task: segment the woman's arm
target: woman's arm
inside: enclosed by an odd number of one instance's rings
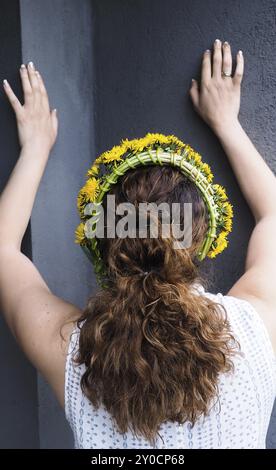
[[[223,70],[227,72],[232,71],[232,56],[229,44],[223,45],[219,42],[214,43],[213,64],[211,64],[211,52],[205,52],[203,58],[201,84],[200,91],[197,82],[193,82],[190,93],[195,108],[201,116],[213,130],[219,139],[225,151],[246,200],[255,218],[256,224],[250,239],[246,260],[245,272],[227,294],[250,301],[256,308],[266,323],[274,346],[276,351],[276,283],[276,254],[275,245],[276,223],[276,178],[256,149],[239,122],[238,117],[240,102],[240,90],[244,67],[244,59],[241,53],[237,53],[237,65],[233,78],[220,75]]]
[[[21,152],[18,160],[0,197],[0,306],[8,325],[26,354],[33,363],[44,375],[55,390],[61,404],[63,404],[64,370],[65,353],[69,336],[72,329],[72,323],[63,330],[65,341],[61,342],[60,333],[60,328],[65,322],[78,316],[80,312],[78,308],[53,294],[31,260],[21,252],[21,242],[28,224],[38,188],[52,148],[56,139],[58,127],[56,111],[50,111],[48,96],[41,75],[36,72],[34,66],[29,63],[28,68],[21,66],[20,72],[24,94],[24,106],[19,102],[8,83],[4,80],[4,89],[16,115]]]

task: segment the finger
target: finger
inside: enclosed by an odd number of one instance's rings
[[[20,102],[14,93],[12,89],[7,80],[4,80],[3,83],[4,89],[7,96],[12,107],[17,115],[19,115],[22,111],[23,108]]]
[[[29,62],[27,67],[29,79],[35,99],[38,100],[40,97],[40,89],[37,76],[35,72],[36,72],[33,62]]]
[[[244,70],[244,57],[242,51],[238,51],[237,58],[237,62],[235,71],[233,79],[234,84],[239,85],[241,84],[243,76]]]
[[[192,79],[192,83],[190,89],[190,95],[194,106],[197,108],[199,103],[199,92],[198,83],[196,80]]]
[[[232,56],[230,44],[228,42],[224,42],[223,47],[223,54],[222,71],[223,71],[228,74],[232,74]]]
[[[221,78],[222,68],[222,52],[221,41],[218,39],[216,39],[214,43],[213,62],[213,77],[217,79],[219,79]]]
[[[47,95],[47,91],[45,86],[44,81],[40,72],[37,70],[36,72],[39,83],[40,89],[42,93]]]
[[[209,49],[207,49],[204,53],[202,61],[201,79],[201,83],[203,84],[208,82],[211,78],[211,53]]]
[[[51,117],[53,125],[54,130],[57,135],[58,129],[58,121],[57,114],[57,110],[56,108],[51,111]]]
[[[36,71],[36,74],[37,76],[40,89],[41,95],[42,100],[45,106],[49,109],[50,109],[48,95],[43,79],[39,71]]]
[[[20,68],[20,71],[22,86],[24,94],[24,102],[28,102],[30,99],[32,95],[32,88],[29,79],[28,73],[25,65],[23,63]]]

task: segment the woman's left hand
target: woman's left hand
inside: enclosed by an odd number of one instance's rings
[[[192,85],[190,89],[190,95],[195,109],[202,118],[212,129],[215,133],[219,135],[220,131],[227,129],[232,133],[232,127],[237,125],[240,106],[241,86],[244,70],[244,57],[241,50],[237,54],[235,71],[232,78],[232,54],[230,45],[227,41],[222,44],[218,38],[214,43],[213,52],[213,58],[210,50],[206,50],[203,55],[200,86],[196,80],[192,80]]]
[[[3,83],[5,92],[16,115],[19,140],[21,147],[32,146],[37,145],[44,150],[50,152],[56,140],[58,129],[58,121],[55,109],[51,111],[47,93],[43,80],[39,72],[35,68],[31,61],[27,67],[23,64],[20,68],[20,72],[24,96],[24,105],[22,105],[16,96],[8,82],[5,79]]]

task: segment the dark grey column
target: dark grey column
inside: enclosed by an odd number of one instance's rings
[[[0,405],[1,424],[0,429],[0,448],[38,448],[39,442],[37,412],[37,389],[36,372],[20,351],[14,339],[8,329],[1,314],[0,316],[0,348],[1,370]],[[4,78],[8,79],[17,93],[21,94],[18,70],[21,62],[21,43],[19,1],[3,0],[0,7],[0,57],[1,85]],[[0,193],[6,183],[18,157],[19,148],[14,114],[2,89],[0,95],[0,146],[1,150],[0,165]],[[27,256],[31,257],[31,242],[29,226],[23,241],[22,250]]]
[[[231,42],[234,54],[241,48],[245,53],[245,75],[242,91],[240,120],[259,150],[272,168],[276,169],[275,149],[276,143],[276,131],[275,110],[276,106],[275,79],[276,60],[275,51],[276,41],[275,30],[276,2],[272,0],[261,1],[257,0],[228,1],[208,0],[140,0],[134,1],[94,0],[93,4],[96,15],[94,42],[97,68],[96,123],[97,153],[118,143],[121,138],[141,137],[147,132],[173,133],[197,149],[211,165],[218,181],[226,187],[235,209],[234,230],[231,236],[229,249],[216,260],[209,263],[218,273],[210,290],[226,292],[242,273],[247,244],[253,224],[253,220],[239,189],[225,155],[215,136],[193,110],[188,94],[191,78],[199,78],[201,55],[205,49],[211,48],[215,38]],[[268,440],[269,447],[276,447],[276,419],[271,424]]]
[[[91,265],[78,245],[74,244],[74,231],[79,221],[76,205],[77,192],[84,183],[86,171],[94,156],[93,92],[94,74],[92,44],[93,27],[92,23],[91,2],[87,0],[78,1],[70,0],[22,0],[21,7],[22,48],[24,62],[33,61],[42,73],[46,83],[52,107],[57,107],[59,119],[59,136],[43,177],[31,218],[33,260],[54,293],[82,307],[92,290],[94,279]],[[45,382],[38,377],[40,448],[63,448],[72,446],[72,436],[64,418],[63,413]]]

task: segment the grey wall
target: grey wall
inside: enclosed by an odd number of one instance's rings
[[[77,192],[84,181],[84,175],[93,158],[99,153],[117,143],[123,137],[139,137],[149,132],[173,133],[196,148],[212,166],[219,182],[226,186],[235,208],[235,226],[229,249],[216,260],[205,266],[213,283],[209,289],[225,292],[242,272],[246,248],[253,222],[222,149],[214,135],[193,111],[188,94],[191,77],[198,78],[201,54],[217,37],[231,42],[234,52],[241,48],[245,55],[245,72],[240,119],[252,139],[272,168],[276,168],[274,153],[276,136],[274,114],[276,102],[275,83],[275,32],[276,2],[271,0],[233,0],[229,2],[216,0],[96,0],[20,0],[23,62],[33,60],[44,75],[52,106],[58,108],[60,124],[58,140],[47,166],[38,194],[31,220],[31,233],[26,233],[25,247],[37,266],[55,293],[83,307],[87,297],[94,288],[94,279],[90,265],[77,245],[73,243],[75,227],[79,220],[75,205]],[[72,446],[72,436],[62,413],[46,383],[39,377],[36,385],[34,370],[25,361],[5,328],[1,323],[1,350],[13,360],[4,362],[2,376],[6,389],[0,389],[2,428],[0,432],[0,447],[29,447],[56,448]],[[18,1],[2,1],[0,6],[1,72],[18,87],[17,68],[21,63]],[[5,161],[1,161],[1,184],[5,182],[17,156],[15,121],[6,103],[0,107],[2,147],[6,153]],[[268,446],[276,448],[276,418],[269,433]]]
[[[95,57],[97,66],[96,121],[96,149],[98,153],[118,142],[122,137],[141,137],[148,131],[152,132],[173,133],[197,149],[212,166],[218,181],[226,187],[235,209],[234,229],[229,248],[214,261],[210,261],[213,281],[210,290],[226,292],[242,272],[246,249],[253,221],[237,185],[230,167],[219,143],[208,127],[194,112],[188,94],[191,78],[199,78],[201,56],[204,50],[211,47],[216,37],[231,42],[234,54],[241,48],[245,55],[245,76],[243,86],[240,119],[255,144],[272,168],[276,171],[276,122],[275,118],[276,104],[276,37],[275,32],[276,2],[269,0],[234,0],[230,1],[216,0],[119,0],[95,0],[93,4],[96,18],[95,25]],[[276,447],[276,415],[269,432],[268,447]]]
[[[38,433],[36,372],[22,354],[11,334],[7,328],[2,316],[0,314],[0,348],[1,370],[0,405],[1,424],[0,429],[0,448],[12,448],[16,447],[37,448],[39,444]],[[19,8],[18,1],[2,0],[0,10],[0,69],[2,79],[7,78],[13,85],[16,92],[20,95],[20,85],[17,71],[21,60],[21,41]],[[1,88],[0,93],[0,146],[1,150],[0,163],[0,192],[1,192],[18,157],[18,148],[17,135],[14,114]],[[31,242],[29,226],[23,241],[22,250],[26,255],[31,256]]]
[[[22,50],[23,62],[33,61],[43,75],[49,94],[51,106],[57,108],[59,119],[59,135],[41,182],[31,219],[33,261],[43,275],[49,286],[56,294],[74,303],[80,307],[84,307],[86,299],[93,289],[94,278],[91,265],[74,241],[74,231],[79,221],[76,205],[76,199],[79,188],[84,184],[86,171],[92,160],[94,152],[93,95],[94,72],[92,46],[93,31],[91,5],[89,0],[22,0],[21,5]],[[38,409],[40,448],[64,448],[72,446],[72,437],[61,410],[47,385],[42,378],[38,376],[39,411]]]

